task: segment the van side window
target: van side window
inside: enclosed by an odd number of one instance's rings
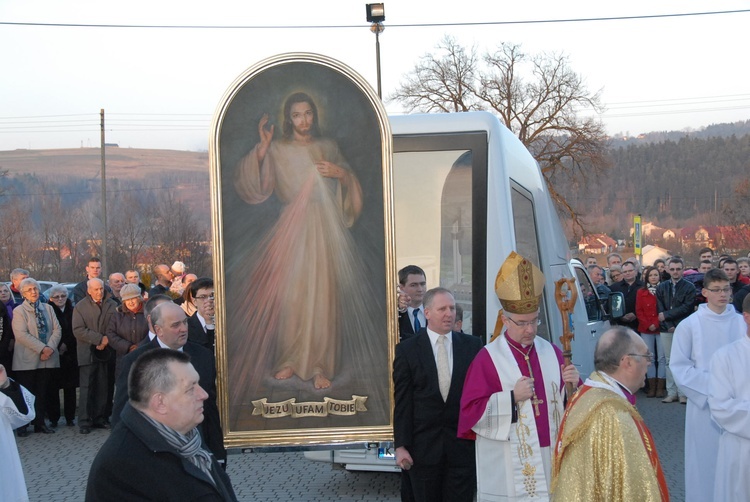
[[[598,299],[595,288],[591,282],[588,276],[582,268],[578,267],[573,267],[575,271],[577,280],[581,288],[582,299],[586,309],[588,320],[589,322],[602,320],[602,314],[599,306]]]
[[[511,186],[511,195],[516,243],[516,251],[531,261],[538,267],[543,270],[540,260],[540,254],[533,200],[530,193],[514,181]],[[547,320],[548,312],[546,303],[543,295],[540,307],[540,319],[543,323],[539,326],[537,334],[551,342]]]

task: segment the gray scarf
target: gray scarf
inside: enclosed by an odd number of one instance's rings
[[[206,450],[202,448],[202,440],[197,428],[194,428],[185,435],[153,419],[144,413],[138,411],[153,426],[167,442],[172,447],[184,458],[188,460],[206,474],[216,488],[216,482],[211,470],[212,462],[212,454]]]

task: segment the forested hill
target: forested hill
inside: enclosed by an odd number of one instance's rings
[[[721,215],[723,205],[734,205],[733,192],[743,179],[750,179],[750,120],[742,122],[712,125],[692,132],[653,132],[626,141],[613,139],[610,146],[611,168],[598,176],[567,178],[560,176],[553,181],[557,189],[585,216],[588,230],[604,232],[624,238],[634,215],[640,213],[644,219],[666,227],[677,227],[696,224],[728,224]],[[0,171],[7,171],[7,176],[0,179],[0,206],[24,202],[40,208],[52,198],[60,198],[63,208],[79,208],[88,203],[98,203],[100,191],[100,151],[94,148],[60,150],[21,150],[0,152]],[[169,193],[186,202],[207,222],[209,213],[208,155],[204,152],[107,148],[107,190],[118,196],[133,198],[144,204],[153,198]]]
[[[693,224],[720,224],[723,205],[734,203],[735,189],[741,180],[750,178],[750,134],[723,137],[701,137],[687,136],[675,141],[669,140],[652,143],[629,144],[611,149],[612,167],[600,176],[589,178],[584,184],[577,180],[556,180],[556,185],[576,207],[587,214],[594,231],[609,231],[614,228],[628,228],[633,214],[642,214],[645,220],[666,226],[681,226],[689,222]]]
[[[688,137],[693,138],[699,138],[726,137],[735,136],[739,137],[750,134],[750,120],[731,123],[714,124],[695,130],[669,131],[656,131],[643,134],[633,137],[626,133],[619,133],[614,135],[611,140],[610,145],[612,148],[616,148],[628,146],[635,144],[643,144],[659,142],[663,142],[668,140],[675,141]]]

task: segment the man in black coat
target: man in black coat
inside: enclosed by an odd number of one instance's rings
[[[623,280],[611,285],[611,292],[623,292],[625,304],[625,315],[618,320],[618,324],[624,325],[637,332],[638,328],[638,322],[635,312],[637,290],[643,287],[643,283],[637,279],[637,272],[636,265],[630,261],[626,261],[621,265]]]
[[[696,296],[696,288],[694,284],[684,278],[684,261],[678,257],[672,257],[668,262],[668,271],[671,277],[669,281],[662,282],[657,286],[656,291],[658,318],[660,322],[660,336],[666,359],[666,377],[667,397],[661,402],[665,403],[680,402],[686,404],[687,398],[678,387],[675,382],[670,368],[671,350],[674,335],[677,325],[693,313]]]
[[[476,482],[474,442],[457,438],[457,427],[462,389],[468,367],[482,346],[479,338],[451,331],[455,321],[455,301],[450,291],[443,288],[434,288],[424,295],[424,307],[429,329],[425,329],[397,345],[393,371],[395,397],[394,420],[394,442],[397,465],[408,472],[408,477],[401,479],[410,481],[415,501],[472,501]]]
[[[399,327],[399,340],[401,341],[412,336],[427,324],[424,315],[424,309],[422,304],[424,295],[426,291],[426,276],[424,270],[415,265],[409,265],[398,271],[400,296],[404,298],[407,305],[403,308],[399,305],[398,323]],[[416,325],[420,328],[415,330],[415,321],[420,322]]]
[[[183,351],[191,357],[191,362],[200,376],[200,385],[208,393],[208,397],[203,404],[205,417],[199,428],[204,441],[209,449],[222,464],[226,463],[226,451],[223,445],[223,434],[216,399],[216,373],[214,356],[209,350],[187,340],[187,317],[180,307],[170,302],[160,304],[149,314],[156,338],[128,354],[121,360],[122,370],[118,375],[112,417],[113,426],[118,423],[128,400],[128,377],[132,365],[141,355],[157,348],[169,348],[174,350]]]
[[[213,279],[202,277],[194,281],[189,285],[197,311],[188,319],[188,339],[214,352],[215,350],[215,312],[214,289]]]
[[[133,364],[129,393],[129,402],[123,411],[120,422],[100,450],[91,466],[85,500],[89,502],[123,500],[183,501],[190,500],[213,501],[237,501],[228,477],[216,460],[206,449],[197,428],[204,418],[204,402],[208,397],[207,393],[199,384],[199,376],[185,353],[166,349],[157,349],[150,351]]]

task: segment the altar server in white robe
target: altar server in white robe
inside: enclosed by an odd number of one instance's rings
[[[718,350],[712,359],[710,369],[708,402],[712,418],[721,430],[716,468],[716,476],[713,501],[731,501],[750,500],[750,422],[750,294],[743,301],[743,317],[747,327],[746,336],[735,342]]]
[[[717,350],[745,336],[746,326],[741,315],[736,312],[731,302],[732,289],[725,273],[719,269],[713,269],[705,273],[702,293],[707,300],[707,304],[701,304],[696,312],[680,323],[675,331],[670,360],[670,366],[675,381],[688,397],[685,426],[685,490],[686,502],[703,502],[713,500],[713,490],[716,473],[716,462],[719,444],[720,429],[711,418],[707,400],[709,393],[709,367],[711,359]]]
[[[0,364],[0,452],[2,456],[0,463],[0,502],[16,502],[29,500],[21,463],[14,435],[13,429],[26,425],[35,418],[34,403],[34,396],[23,387],[8,378],[5,367]]]
[[[539,319],[539,306],[545,280],[542,272],[528,260],[513,252],[505,261],[496,278],[495,289],[504,310],[498,316],[502,322],[495,331],[501,334],[480,351],[469,368],[463,388],[458,428],[458,437],[475,440],[478,501],[503,501],[548,500],[551,480],[551,445],[555,440],[564,410],[565,382],[580,384],[579,373],[572,364],[565,367],[562,352],[544,339],[536,336]]]

